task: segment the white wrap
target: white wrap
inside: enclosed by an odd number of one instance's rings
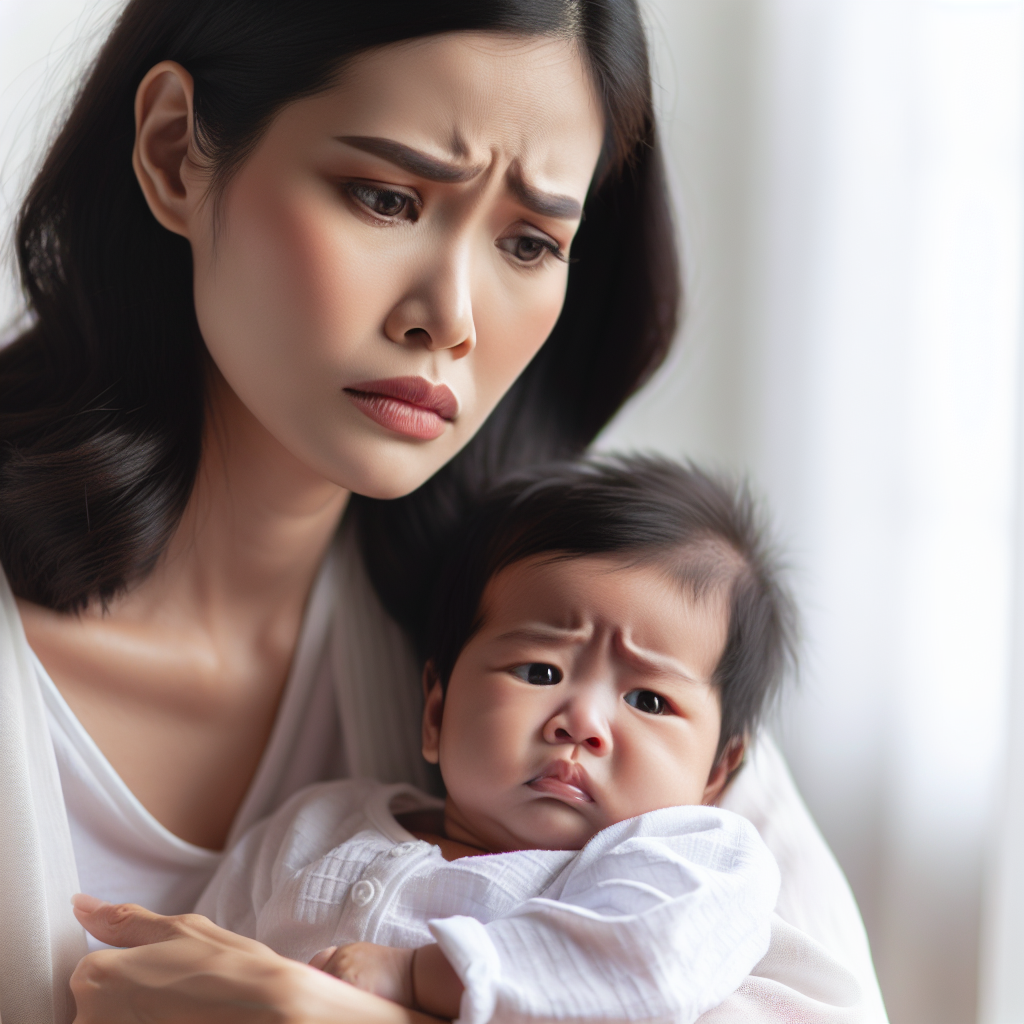
[[[402,785],[388,786],[367,780],[341,780],[307,788],[246,834],[224,860],[195,909],[222,926],[262,942],[286,956],[306,962],[318,949],[362,941],[412,949],[436,940],[465,986],[458,1024],[519,1024],[544,1021],[659,1022],[689,1024],[732,994],[769,949],[772,917],[780,883],[778,866],[747,819],[719,808],[689,805],[652,811],[601,830],[579,851],[521,850],[446,861],[437,847],[415,838],[395,819],[394,813],[431,806],[433,798]],[[860,989],[849,974],[846,989]]]
[[[0,1019],[3,1024],[67,1024],[73,1016],[73,1003],[66,982],[85,949],[85,936],[72,913],[70,899],[79,887],[62,793],[45,713],[15,602],[5,575],[0,570]]]

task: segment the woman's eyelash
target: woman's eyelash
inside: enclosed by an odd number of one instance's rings
[[[568,262],[568,258],[554,240],[531,235],[518,235],[499,239],[498,246],[519,262],[523,267],[528,269],[540,266],[548,254],[563,262]],[[537,247],[532,254],[528,255],[521,252],[521,247],[523,243]]]
[[[359,182],[351,182],[344,187],[350,196],[373,215],[386,220],[398,220],[404,212],[412,215],[407,218],[414,221],[418,215],[418,204],[414,198],[403,192]]]
[[[403,192],[362,182],[349,182],[344,187],[351,198],[372,215],[386,221],[405,219],[415,221],[419,215],[419,204],[416,199]],[[548,254],[562,262],[568,262],[568,258],[557,242],[552,239],[531,235],[515,235],[498,240],[498,246],[512,256],[525,270],[541,266]]]

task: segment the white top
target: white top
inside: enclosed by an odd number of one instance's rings
[[[779,889],[779,868],[749,821],[719,807],[685,806],[653,811],[603,829],[579,851],[526,850],[445,860],[437,846],[417,840],[398,823],[394,813],[437,806],[440,802],[407,786],[348,780],[320,784],[299,794],[242,838],[220,867],[196,908],[220,925],[263,942],[280,953],[305,962],[322,947],[362,941],[412,949],[436,940],[465,986],[458,1024],[509,1024],[526,1020],[668,1021],[689,1024],[733,993],[769,948],[771,915]]]
[[[197,846],[172,834],[138,801],[80,723],[37,658],[31,654],[37,680],[42,693],[68,815],[68,822],[82,891],[114,903],[135,902],[164,915],[190,912],[224,854]],[[305,785],[347,774],[336,703],[328,674],[304,671],[323,646],[323,629],[319,614],[307,616],[269,743],[228,837],[227,848],[251,824],[273,811],[280,802]],[[323,573],[315,584],[309,607],[317,611],[331,599]],[[103,945],[89,937],[90,949]]]
[[[182,909],[178,903],[213,871],[219,856],[176,839],[144,811],[49,684],[26,641],[13,595],[0,571],[0,922],[0,1016],[3,1024],[69,1024],[74,1012],[66,981],[86,947],[84,934],[71,913],[70,895],[81,890],[76,859],[81,858],[83,873],[113,894],[120,878],[134,877],[131,899],[151,893],[158,909]],[[343,531],[314,587],[282,708],[266,753],[232,832],[236,836],[254,819],[277,808],[318,769],[327,734],[337,729],[338,755],[346,775],[430,787],[430,774],[420,755],[418,671],[405,636],[384,611],[367,577],[351,530]],[[778,912],[789,924],[774,920],[770,952],[733,997],[705,1016],[701,1024],[749,1024],[787,1019],[882,1024],[886,1021],[861,921],[845,879],[813,824],[774,745],[763,739],[722,803],[752,819],[778,861],[783,878]],[[110,852],[121,860],[110,872],[103,866]],[[331,694],[336,715],[321,713]]]

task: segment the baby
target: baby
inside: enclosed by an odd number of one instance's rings
[[[424,677],[423,755],[440,768],[447,794],[443,802],[409,787],[356,779],[326,783],[301,792],[243,837],[219,869],[196,909],[218,923],[408,1007],[468,1023],[556,1019],[692,1021],[732,993],[766,951],[780,877],[773,859],[748,821],[713,805],[733,774],[791,650],[792,605],[775,576],[748,496],[698,471],[658,460],[635,458],[568,466],[507,485],[493,494],[460,541],[438,584]]]

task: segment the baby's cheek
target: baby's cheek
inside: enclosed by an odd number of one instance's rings
[[[681,740],[657,742],[648,739],[646,743],[638,744],[628,764],[622,766],[622,785],[619,789],[621,805],[619,817],[623,819],[652,810],[673,806],[701,804],[711,766],[710,760]]]
[[[463,800],[486,804],[508,789],[522,784],[529,769],[528,756],[530,729],[529,715],[516,694],[509,694],[506,687],[478,677],[472,686],[462,687],[453,675],[445,708],[441,739],[441,766],[450,794],[462,793]]]

